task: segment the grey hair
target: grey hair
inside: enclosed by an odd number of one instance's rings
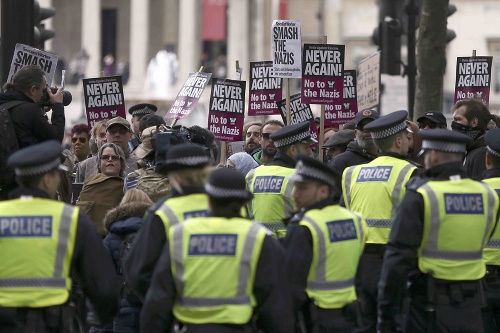
[[[101,147],[98,152],[97,159],[97,167],[99,172],[101,172],[100,168],[101,158],[104,149],[107,148],[112,148],[116,154],[120,157],[120,166],[121,164],[120,172],[120,176],[123,177],[126,166],[125,159],[125,155],[123,151],[118,145],[111,143],[104,143]]]

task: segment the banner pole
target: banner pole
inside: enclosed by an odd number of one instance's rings
[[[291,124],[291,118],[290,99],[290,89],[289,78],[285,78],[286,88],[286,110],[287,114],[286,118],[287,120],[287,124],[285,125],[290,126]]]
[[[325,105],[321,103],[320,123],[320,127],[319,131],[320,131],[318,146],[318,151],[319,159],[322,163],[324,160],[324,156],[322,148],[323,147],[324,137],[324,129],[325,125],[324,121],[325,115]],[[323,44],[327,44],[327,36],[323,36]]]

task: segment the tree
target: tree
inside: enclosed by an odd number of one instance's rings
[[[432,110],[441,112],[443,107],[443,78],[446,66],[447,23],[449,0],[421,0],[420,23],[418,32],[417,51],[417,78],[415,100],[415,110],[413,118],[415,120],[426,112]]]

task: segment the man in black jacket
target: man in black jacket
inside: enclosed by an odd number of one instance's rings
[[[48,87],[45,76],[45,72],[37,66],[31,65],[23,68],[17,72],[13,79],[12,83],[7,83],[4,87],[5,92],[0,94],[0,105],[12,101],[24,101],[24,103],[11,109],[10,113],[18,141],[19,149],[45,141],[54,140],[61,142],[64,136],[65,122],[62,88],[59,88],[54,95]],[[45,91],[48,95],[52,111],[51,122],[49,122],[44,109],[41,104],[44,99]]]

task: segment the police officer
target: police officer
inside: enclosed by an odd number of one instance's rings
[[[486,274],[484,280],[484,290],[487,306],[482,309],[484,323],[486,332],[500,331],[500,230],[497,226],[493,235],[486,245],[483,252],[483,258],[487,266]],[[482,174],[483,182],[489,185],[498,193],[500,193],[500,129],[490,129],[485,135],[486,152],[485,159],[486,170]]]
[[[201,332],[206,333],[252,332],[251,321],[255,310],[258,317],[256,328],[269,332],[293,332],[292,312],[289,292],[285,291],[286,286],[283,267],[284,251],[267,229],[240,216],[241,209],[246,202],[252,198],[252,194],[246,190],[244,176],[234,169],[221,168],[212,173],[205,188],[209,198],[209,217],[197,217],[176,225],[169,229],[168,238],[157,266],[141,314],[141,332],[170,332],[174,317],[186,326],[184,332],[193,333]]]
[[[79,208],[54,200],[60,181],[59,168],[66,168],[61,165],[62,148],[57,141],[51,140],[22,149],[10,156],[7,164],[14,169],[20,187],[11,193],[13,199],[0,202],[0,332],[69,332],[73,323],[73,314],[69,299],[72,283],[71,274],[75,274],[86,295],[93,305],[96,313],[102,323],[110,322],[117,311],[119,290],[116,276],[111,259],[88,217],[79,211]]]
[[[133,106],[129,108],[129,113],[132,117],[131,121],[132,127],[132,137],[129,143],[130,151],[134,151],[138,147],[141,142],[140,137],[140,132],[139,127],[141,119],[146,115],[153,114],[157,111],[157,107],[155,105],[147,103],[142,103]]]
[[[358,273],[359,281],[358,296],[361,300],[361,325],[358,332],[375,332],[377,315],[376,311],[377,287],[382,261],[383,250],[387,241],[395,215],[396,209],[400,202],[405,191],[404,185],[418,168],[405,159],[407,154],[409,141],[406,121],[407,111],[397,111],[390,114],[383,116],[364,126],[364,130],[369,131],[380,152],[378,157],[369,163],[347,168],[343,174],[343,199],[347,208],[360,214],[365,218],[369,230]]]
[[[208,209],[208,199],[203,188],[207,174],[206,169],[209,163],[208,152],[199,146],[192,144],[181,144],[173,147],[167,152],[165,164],[162,168],[162,173],[166,173],[173,189],[171,196],[159,201],[148,210],[148,214],[139,232],[129,253],[125,259],[124,275],[129,287],[143,300],[149,285],[152,274],[168,234],[169,228],[192,216],[206,216]]]
[[[310,145],[318,142],[311,137],[310,122],[305,122],[284,127],[269,135],[278,151],[273,159],[273,161],[266,165],[262,165],[252,170],[247,174],[246,178],[248,189],[254,196],[251,206],[251,215],[257,222],[261,223],[274,233],[277,237],[282,238],[286,234],[286,229],[283,221],[290,218],[295,210],[292,197],[293,187],[288,178],[294,173],[295,163],[294,159],[297,154],[302,153],[310,156],[312,152]]]
[[[295,184],[293,197],[299,212],[290,220],[284,244],[287,251],[285,265],[291,285],[295,312],[301,312],[306,316],[305,324],[309,332],[340,332],[351,333],[355,327],[356,312],[354,279],[365,240],[365,223],[361,216],[335,204],[332,200],[336,174],[328,166],[313,158],[303,155],[298,155],[295,174],[289,180]]]
[[[481,308],[483,304],[480,280],[485,274],[486,269],[482,257],[483,248],[497,224],[499,202],[498,197],[488,185],[468,178],[462,163],[467,146],[471,141],[470,137],[458,132],[444,129],[437,129],[430,131],[420,131],[426,171],[424,175],[410,185],[398,209],[385,254],[379,287],[379,332],[394,332],[394,313],[400,304],[402,292],[410,281],[411,303],[405,332],[484,332],[481,315]]]

